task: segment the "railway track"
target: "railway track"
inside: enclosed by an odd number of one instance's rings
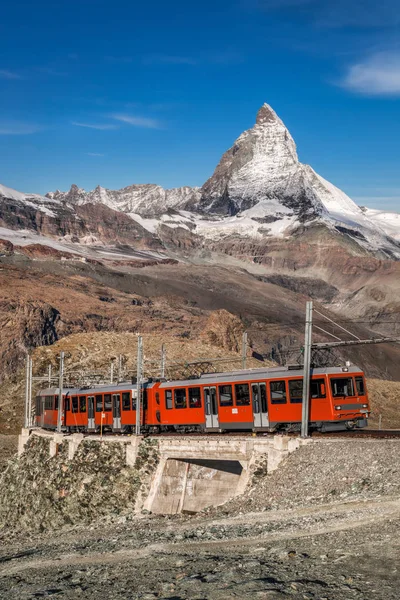
[[[383,430],[362,429],[358,430],[354,430],[331,432],[311,432],[310,439],[323,438],[343,438],[358,439],[362,438],[371,439],[395,439],[400,438],[400,429],[396,430]],[[277,433],[261,432],[224,432],[226,433],[210,432],[206,433],[198,432],[185,433],[181,432],[164,432],[158,433],[144,434],[144,437],[163,438],[180,438],[184,437],[199,438],[210,438],[222,436],[226,438],[249,437],[268,437],[278,435]],[[104,432],[102,437],[107,438],[111,436],[116,437],[116,436],[129,438],[133,434],[117,434],[110,432]],[[294,432],[283,434],[292,437],[299,437],[299,432]],[[93,436],[93,434],[84,433],[84,437]],[[101,436],[97,434],[100,440]]]

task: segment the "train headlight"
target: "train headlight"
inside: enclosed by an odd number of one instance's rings
[[[363,404],[362,407],[364,408],[368,408],[368,405],[367,404]]]
[[[335,405],[335,410],[341,410],[342,408],[342,406],[341,405],[337,405],[336,407]]]

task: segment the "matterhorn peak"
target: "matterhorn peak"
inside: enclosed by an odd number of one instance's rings
[[[256,121],[256,125],[262,125],[266,123],[270,123],[275,122],[280,120],[275,112],[269,104],[264,103],[259,110],[257,114]]]

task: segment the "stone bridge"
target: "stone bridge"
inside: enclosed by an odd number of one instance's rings
[[[184,513],[194,513],[206,507],[219,505],[244,492],[253,471],[260,462],[267,465],[267,473],[276,470],[284,459],[303,444],[311,441],[283,435],[248,436],[208,434],[200,436],[154,436],[158,443],[159,455],[159,463],[152,477],[148,493],[139,503],[138,510],[145,509],[154,513],[167,514]],[[102,437],[98,435],[66,434],[49,432],[39,429],[23,429],[19,439],[19,453],[23,452],[26,443],[30,435],[37,435],[49,439],[49,452],[51,457],[56,454],[61,443],[68,443],[68,458],[72,460],[79,445],[84,439],[96,441],[100,444],[125,444],[127,466],[134,466],[143,436],[106,435]]]

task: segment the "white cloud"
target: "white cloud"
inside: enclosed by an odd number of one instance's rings
[[[125,123],[132,125],[132,126],[146,128],[157,129],[162,128],[158,120],[150,118],[116,113],[118,114],[112,114],[111,117],[116,120]]]
[[[2,69],[0,69],[0,78],[12,80],[16,80],[21,79],[21,76],[14,72],[8,70]]]
[[[98,153],[88,152],[87,154],[88,156],[97,157],[103,157],[106,155],[102,153]]]
[[[75,126],[93,129],[100,130],[114,130],[118,128],[118,126],[114,124],[100,124],[88,123],[78,122],[72,121],[71,124]]]
[[[33,134],[38,132],[42,129],[39,125],[29,123],[11,120],[5,121],[0,121],[0,135],[26,135]]]
[[[380,52],[366,58],[365,60],[352,65],[348,69],[340,84],[351,91],[367,95],[400,95],[400,53]]]

